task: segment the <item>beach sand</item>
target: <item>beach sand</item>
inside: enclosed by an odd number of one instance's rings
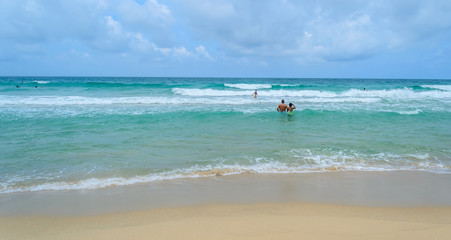
[[[448,239],[451,234],[451,194],[449,190],[451,178],[446,174],[399,172],[375,173],[361,172],[341,173],[223,176],[215,178],[190,179],[93,190],[54,191],[8,194],[0,196],[0,239],[214,239]]]
[[[447,207],[427,208],[399,208],[357,207],[317,204],[287,203],[272,203],[268,204],[226,204],[189,207],[156,209],[144,211],[83,217],[12,217],[0,219],[0,238],[4,240],[15,239],[94,239],[98,240],[105,239],[349,239],[448,239],[451,234],[451,208]]]

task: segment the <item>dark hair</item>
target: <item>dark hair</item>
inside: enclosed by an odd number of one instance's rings
[[[282,99],[281,102],[284,103],[284,99]]]
[[[293,104],[291,103],[289,103],[290,108]]]

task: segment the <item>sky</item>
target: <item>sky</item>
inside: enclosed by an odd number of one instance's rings
[[[115,76],[160,77],[253,77],[336,78],[420,78],[451,79],[451,0],[240,0],[28,0],[0,0],[0,76]]]

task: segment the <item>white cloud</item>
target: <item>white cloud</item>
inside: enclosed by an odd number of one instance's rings
[[[42,1],[34,0],[0,0],[0,62],[30,59],[34,61],[51,62],[53,56],[65,53],[77,55],[82,59],[88,58],[93,62],[108,59],[115,63],[131,59],[136,62],[158,62],[165,66],[190,61],[191,66],[206,60],[216,65],[237,66],[273,67],[278,60],[277,66],[287,66],[292,63],[326,63],[341,61],[353,62],[385,54],[408,53],[413,50],[422,49],[424,45],[430,46],[430,52],[441,50],[449,53],[451,32],[451,0],[371,0],[367,1],[345,0],[340,1],[324,0],[267,0],[263,1],[241,0],[84,0],[71,1],[51,0]],[[449,57],[445,53],[442,57],[446,62]]]
[[[185,47],[175,47],[177,48],[173,48],[172,51],[173,55],[179,57],[188,57],[192,55]]]
[[[451,1],[446,0],[432,1],[422,0],[402,1],[377,0],[371,1],[362,1],[346,0],[338,2],[329,0],[307,1],[265,1],[219,0],[201,1],[187,0],[182,2],[190,28],[197,38],[216,42],[230,56],[245,56],[258,58],[277,57],[290,57],[298,59],[304,57],[333,61],[352,60],[369,57],[381,51],[388,51],[394,47],[415,45],[417,40],[427,39],[441,31],[448,31],[451,27],[451,19],[448,14],[451,10]]]
[[[33,50],[35,54],[53,51],[45,48],[67,42],[88,47],[89,55],[94,56],[103,52],[118,53],[122,56],[133,56],[149,58],[153,56],[159,58],[159,54],[165,57],[187,58],[195,55],[181,42],[177,41],[172,30],[174,19],[169,8],[156,0],[146,0],[140,4],[133,0],[92,1],[93,0],[63,1],[54,0],[44,1],[25,0],[21,1],[8,1],[0,0],[0,36],[3,42],[9,42],[2,45],[13,45],[15,50],[22,53],[32,52],[29,46],[42,51]],[[69,49],[77,49],[73,47]]]
[[[192,51],[183,46],[161,47],[147,39],[143,33],[139,32],[130,32],[125,30],[120,22],[115,20],[110,16],[106,16],[105,21],[106,27],[105,36],[96,40],[94,44],[99,49],[104,51],[121,52],[123,56],[134,56],[144,58],[148,58],[153,56],[160,59],[163,57],[167,59],[173,57],[177,60],[182,60],[188,58],[196,58],[200,56],[211,60],[211,57],[203,46],[198,47]]]
[[[205,48],[205,47],[201,45],[202,46],[199,46],[195,49],[198,54],[198,55],[202,56],[211,61],[214,61],[214,59],[213,59]]]
[[[104,17],[106,21],[107,26],[110,31],[111,32],[116,35],[122,35],[122,29],[121,25],[110,16],[105,16],[107,17]]]

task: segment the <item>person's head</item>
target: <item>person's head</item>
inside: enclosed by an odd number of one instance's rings
[[[281,103],[284,103],[284,99],[283,100],[282,98]]]
[[[289,106],[292,107],[294,105],[291,103],[289,103]]]

